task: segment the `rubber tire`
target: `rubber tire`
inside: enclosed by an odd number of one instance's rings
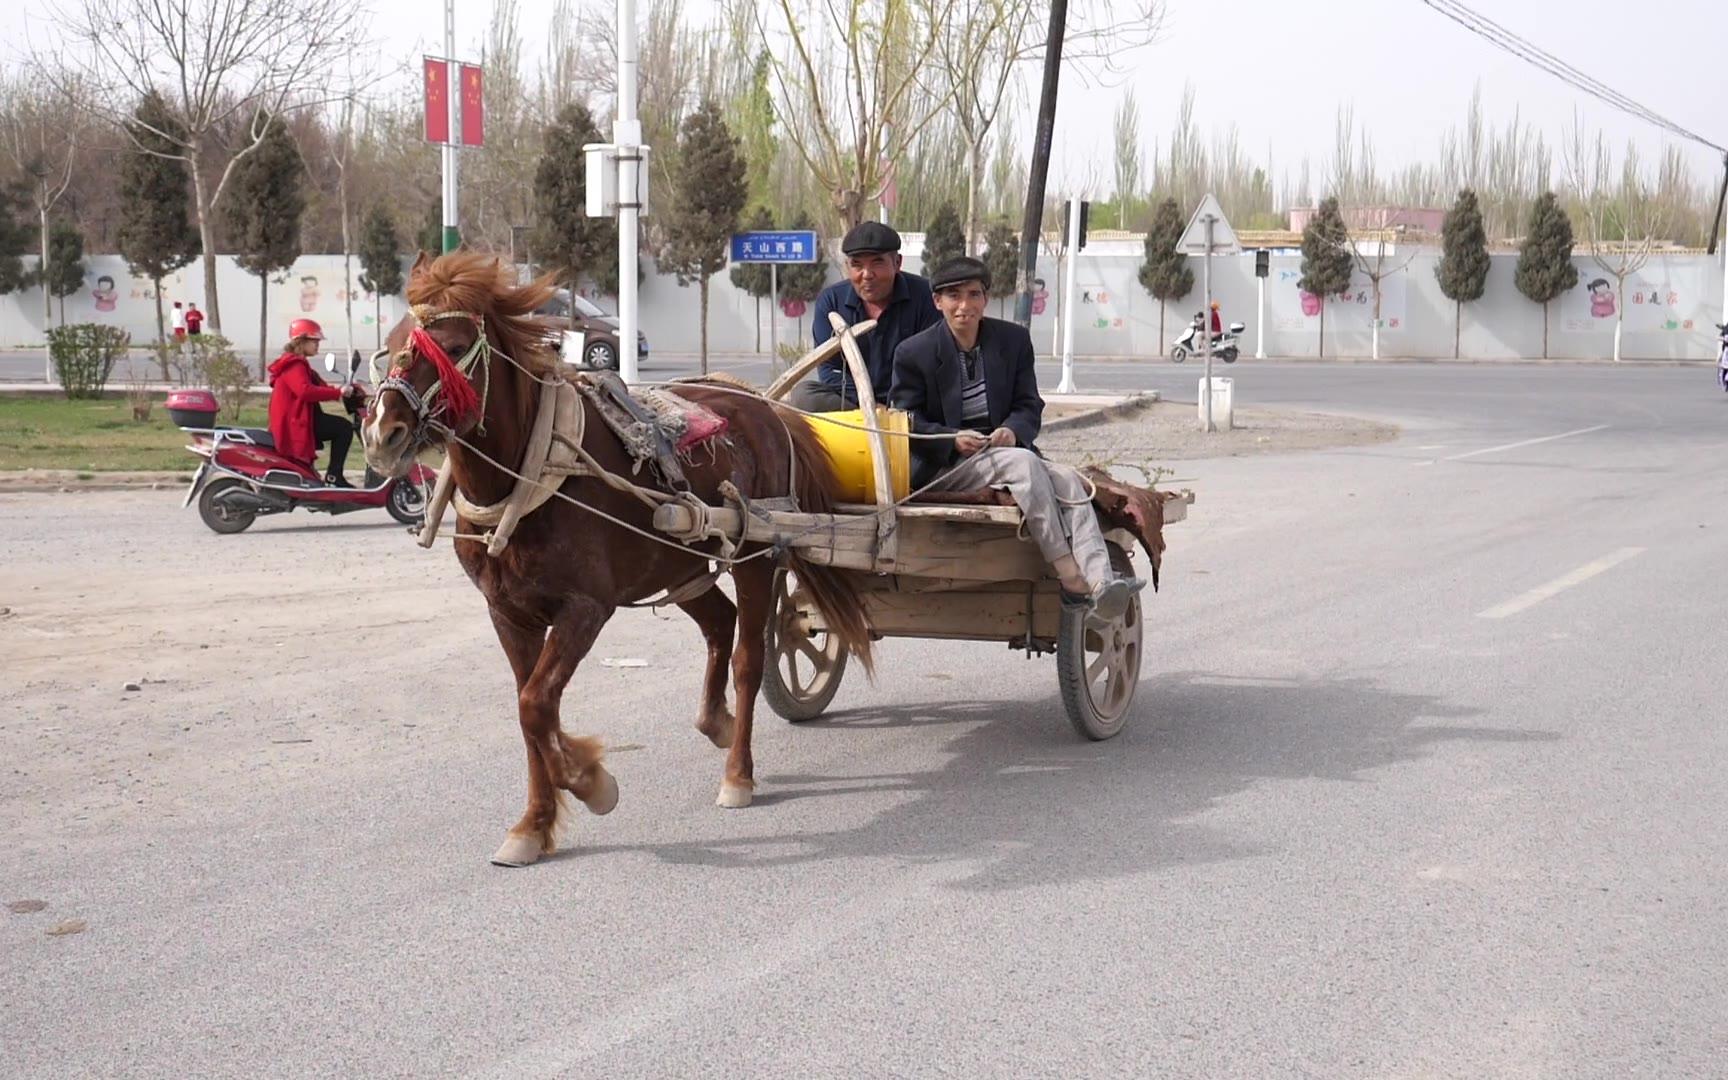
[[[407,479],[403,479],[396,482],[389,492],[386,503],[386,508],[391,517],[401,524],[409,526],[419,526],[423,524],[426,504],[425,498],[419,487]]]
[[[585,348],[583,354],[583,361],[585,366],[597,370],[617,370],[618,362],[616,349],[608,342],[593,342]]]
[[[1100,716],[1093,704],[1085,675],[1086,655],[1082,637],[1087,619],[1086,610],[1064,608],[1061,614],[1057,644],[1058,683],[1066,713],[1076,732],[1087,740],[1100,741],[1111,739],[1123,730],[1131,716],[1135,690],[1144,656],[1144,618],[1141,594],[1133,597],[1121,621],[1130,626],[1134,645],[1133,671],[1121,713],[1113,720]],[[1131,564],[1125,553],[1112,544],[1110,548],[1111,564],[1118,574],[1131,574]]]
[[[1239,351],[1235,348],[1230,348],[1222,351],[1219,355],[1225,364],[1233,364],[1239,357]]]
[[[224,535],[236,534],[244,531],[253,524],[257,516],[256,511],[231,511],[218,507],[215,502],[216,497],[226,491],[245,486],[239,481],[225,476],[208,482],[201,490],[198,500],[198,511],[203,522],[214,532]]]
[[[785,684],[781,676],[777,638],[781,617],[780,606],[791,601],[784,588],[786,568],[775,570],[774,594],[778,601],[775,610],[771,612],[765,632],[764,668],[760,692],[773,712],[791,723],[802,723],[817,719],[824,713],[842,684],[849,656],[844,650],[839,652],[831,676],[821,691],[811,697],[801,697]]]
[[[1171,346],[1169,357],[1174,363],[1180,364],[1184,362],[1190,354],[1188,350],[1183,346],[1179,345]]]

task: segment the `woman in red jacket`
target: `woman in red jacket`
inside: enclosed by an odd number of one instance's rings
[[[313,369],[307,359],[316,353],[324,336],[318,323],[309,319],[296,319],[289,326],[290,339],[283,353],[268,369],[270,381],[269,429],[279,453],[314,468],[318,448],[328,442],[332,449],[325,482],[334,486],[350,487],[342,471],[353,436],[352,422],[321,410],[319,402],[339,400],[353,388],[329,386]]]

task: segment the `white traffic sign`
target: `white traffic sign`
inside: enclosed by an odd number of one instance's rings
[[[1178,242],[1177,249],[1186,254],[1198,255],[1211,254],[1240,254],[1241,248],[1234,230],[1225,217],[1220,205],[1213,195],[1207,193],[1202,200]],[[1210,236],[1207,227],[1209,217],[1211,226]]]

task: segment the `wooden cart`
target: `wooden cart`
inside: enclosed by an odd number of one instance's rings
[[[808,562],[855,571],[866,599],[870,625],[875,636],[1000,642],[1030,652],[1055,652],[1060,691],[1070,721],[1080,734],[1099,741],[1118,734],[1129,718],[1142,663],[1144,639],[1142,597],[1135,597],[1121,618],[1110,620],[1061,606],[1059,587],[1036,545],[1021,534],[1021,512],[1013,506],[907,504],[886,515],[875,510],[893,503],[886,442],[872,410],[863,411],[872,453],[877,506],[840,506],[834,514],[818,515],[752,506],[711,509],[711,523],[736,540],[787,544]],[[847,657],[790,570],[777,572],[775,610],[768,629],[768,665],[762,689],[770,707],[790,722],[808,721],[822,715],[842,683]],[[765,393],[779,401],[799,379],[838,350],[843,354],[862,402],[873,401],[871,380],[854,337],[874,327],[872,321],[849,327],[832,314],[835,336],[789,369]],[[1106,532],[1112,562],[1119,572],[1130,572],[1134,540],[1125,530]],[[690,527],[686,508],[668,504],[657,514],[656,526],[675,532]],[[1166,524],[1185,519],[1191,491],[1164,503]]]

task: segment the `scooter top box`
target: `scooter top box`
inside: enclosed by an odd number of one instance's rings
[[[181,428],[209,429],[214,427],[219,408],[218,403],[213,393],[208,389],[174,390],[168,395],[166,403],[172,422]]]

